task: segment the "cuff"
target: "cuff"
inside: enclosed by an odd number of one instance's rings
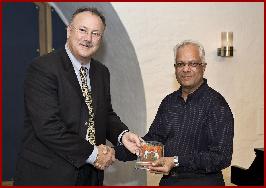
[[[124,130],[123,132],[119,134],[118,139],[118,145],[123,145],[122,140],[122,136],[127,132],[129,132],[129,130]]]
[[[98,154],[98,150],[97,146],[94,146],[94,150],[93,151],[89,157],[86,161],[86,163],[92,164],[93,165],[96,160]]]

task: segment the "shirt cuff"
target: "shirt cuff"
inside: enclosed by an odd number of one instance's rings
[[[118,139],[118,145],[123,145],[122,140],[121,140],[123,135],[127,132],[129,132],[129,130],[124,130],[123,132],[119,134]]]
[[[92,164],[93,165],[96,160],[98,154],[98,150],[97,146],[94,146],[94,150],[93,151],[89,157],[86,161],[86,163]]]

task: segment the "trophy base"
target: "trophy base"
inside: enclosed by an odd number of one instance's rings
[[[147,162],[141,161],[137,161],[135,165],[135,169],[147,170],[148,169],[148,165],[149,166],[153,163],[149,161]]]

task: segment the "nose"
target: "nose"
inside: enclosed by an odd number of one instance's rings
[[[186,72],[190,71],[191,70],[191,66],[188,65],[190,64],[185,64],[184,68],[183,66],[183,71]]]
[[[92,34],[89,32],[84,36],[86,40],[91,42],[92,40]]]

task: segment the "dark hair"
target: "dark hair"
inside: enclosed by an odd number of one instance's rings
[[[92,14],[97,16],[100,17],[101,20],[104,26],[106,26],[105,19],[105,18],[101,12],[96,8],[92,7],[80,7],[82,8],[78,8],[73,14],[71,18],[71,22],[72,22],[75,16],[80,13],[88,11],[92,13]]]

